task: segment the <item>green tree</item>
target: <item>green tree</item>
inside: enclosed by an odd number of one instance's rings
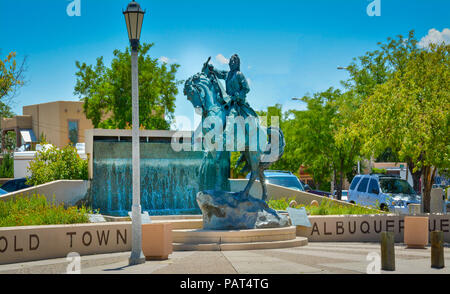
[[[16,132],[10,131],[5,134],[5,146],[2,146],[2,150],[5,151],[5,150],[10,152],[14,150],[16,147],[16,138],[17,134],[15,133]],[[1,133],[0,135],[0,140],[1,138]]]
[[[378,43],[379,49],[369,52],[362,56],[353,59],[352,63],[347,68],[351,78],[342,83],[353,95],[353,107],[350,102],[349,105],[354,110],[358,109],[367,98],[374,94],[377,87],[385,83],[396,74],[400,74],[404,72],[407,64],[413,54],[421,50],[417,47],[418,42],[415,36],[414,31],[410,31],[406,39],[401,34],[395,38],[388,38],[386,43]],[[341,129],[343,133],[341,137],[349,136],[354,137],[359,137],[359,140],[366,140],[360,137],[359,125],[357,122],[362,119],[360,112],[354,111],[350,111],[346,117],[351,120],[349,127]],[[382,157],[388,155],[384,152],[389,152],[392,156],[386,159],[392,159],[399,158],[399,150],[396,146],[391,146],[384,144],[378,149],[365,154],[370,159],[374,156]],[[422,171],[420,167],[415,165],[415,162],[409,157],[402,158],[407,164],[412,176],[415,190],[419,191],[419,184]]]
[[[379,155],[378,156],[375,161],[378,162],[399,162],[398,153],[393,152],[392,149],[393,148],[388,147]]]
[[[4,59],[0,58],[0,110],[3,111],[3,107],[9,102],[5,100],[13,98],[19,88],[25,85],[25,81],[24,74],[26,70],[26,58],[23,59],[22,63],[18,64],[16,60],[16,52],[10,52]]]
[[[387,146],[398,152],[400,160],[405,160],[411,163],[414,172],[421,171],[423,180],[423,194],[424,210],[429,211],[431,189],[437,168],[448,168],[450,164],[449,126],[450,122],[450,60],[449,55],[450,45],[441,44],[437,45],[433,44],[428,48],[409,52],[405,62],[382,84],[376,86],[373,92],[362,104],[358,111],[362,118],[359,124],[359,128],[364,138],[364,146],[363,151],[367,154],[373,153],[380,154]]]
[[[346,128],[348,121],[345,116],[349,108],[348,105],[349,95],[333,88],[330,88],[324,92],[316,93],[312,96],[305,96],[301,99],[307,104],[307,110],[297,113],[295,131],[299,139],[296,151],[300,159],[300,162],[307,167],[307,171],[312,175],[317,186],[322,186],[325,182],[329,182],[331,176],[333,173],[336,184],[337,196],[340,200],[344,178],[347,173],[351,171],[357,160],[359,153],[359,145],[356,137],[347,136],[343,136],[341,129]]]
[[[323,92],[316,93],[312,96],[304,96],[301,100],[307,104],[307,110],[301,111],[289,111],[286,116],[291,118],[285,123],[287,135],[291,138],[292,150],[288,150],[296,160],[297,168],[299,164],[303,164],[306,168],[307,172],[312,175],[316,187],[327,187],[332,175],[334,175],[338,198],[341,194],[343,181],[345,176],[354,167],[359,151],[357,142],[355,138],[351,138],[343,137],[339,131],[347,121],[344,117],[348,107],[345,103],[348,99],[346,94],[338,90],[331,88]]]
[[[4,59],[0,58],[0,120],[3,118],[9,118],[15,115],[14,114],[9,105],[19,89],[26,84],[24,75],[26,68],[26,58],[23,59],[22,63],[18,64],[16,58],[16,53],[11,51]],[[5,140],[5,146],[1,146],[3,150],[13,150],[16,144],[14,132],[7,132]]]
[[[76,62],[78,70],[74,94],[79,96],[84,103],[84,111],[87,118],[91,119],[95,128],[102,128],[123,129],[132,125],[131,88],[131,57],[129,47],[124,51],[114,50],[114,58],[109,68],[104,65],[102,57],[98,58],[95,66],[84,63]],[[179,65],[175,64],[167,65],[166,63],[160,64],[158,60],[149,56],[149,51],[154,44],[143,44],[139,49],[138,65],[139,69],[139,121],[144,129],[168,129],[173,119],[175,107],[175,97],[178,93],[178,86],[182,81],[175,80],[175,75]]]
[[[284,153],[281,159],[271,165],[269,169],[280,170],[285,170],[290,171],[296,174],[298,171],[301,163],[300,158],[296,150],[301,139],[297,137],[298,135],[296,131],[297,120],[295,116],[297,112],[292,110],[283,113],[281,104],[277,104],[273,106],[269,106],[266,110],[257,111],[261,123],[265,128],[275,124],[274,118],[278,119],[277,124],[284,133],[286,144]],[[233,178],[241,178],[246,176],[240,173],[242,166],[235,167],[236,162],[240,156],[240,152],[231,152],[231,174]]]
[[[0,178],[14,178],[14,158],[12,154],[13,153],[3,153],[3,158],[0,167]]]
[[[88,161],[83,159],[79,156],[75,147],[69,145],[62,149],[58,149],[56,146],[37,152],[34,160],[29,163],[28,169],[31,173],[31,176],[27,179],[27,184],[32,185],[38,185],[57,180],[67,179],[68,180],[88,180]]]
[[[301,139],[296,131],[296,128],[298,123],[296,117],[300,112],[293,110],[289,110],[283,113],[281,104],[276,104],[275,106],[270,106],[264,111],[257,111],[258,115],[260,116],[262,125],[266,127],[272,126],[274,122],[273,118],[277,116],[278,123],[278,127],[280,127],[284,135],[286,144],[283,156],[276,162],[272,164],[270,168],[276,170],[283,170],[290,171],[297,174],[301,163],[299,155],[297,151],[298,145],[301,141]]]

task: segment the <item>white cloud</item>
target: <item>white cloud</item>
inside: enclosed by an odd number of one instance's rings
[[[172,60],[171,59],[165,56],[161,56],[159,59],[159,61],[161,61],[163,63],[168,63]]]
[[[430,43],[435,43],[439,44],[443,42],[446,44],[450,44],[450,29],[446,28],[442,30],[442,32],[439,31],[433,28],[431,29],[430,29],[427,35],[422,38],[418,44],[421,47],[428,47]]]
[[[221,54],[219,54],[216,56],[216,60],[222,64],[228,64],[229,62],[230,61]]]

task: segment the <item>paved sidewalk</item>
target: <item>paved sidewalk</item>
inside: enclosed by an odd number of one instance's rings
[[[174,252],[167,261],[149,261],[144,264],[133,266],[128,266],[129,252],[82,257],[81,274],[365,274],[369,265],[373,260],[366,259],[369,253],[380,253],[380,245],[373,243],[327,243],[319,242],[296,248],[263,250],[208,252],[204,251],[192,252]],[[445,248],[445,260],[446,268],[439,270],[430,268],[431,249],[406,249],[404,245],[396,245],[396,271],[392,272],[380,271],[384,274],[450,274],[450,247]],[[0,265],[0,274],[5,273],[66,273],[67,263],[66,259],[58,259],[9,265]]]

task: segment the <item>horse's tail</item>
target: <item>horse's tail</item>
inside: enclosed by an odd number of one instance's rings
[[[261,157],[260,163],[267,166],[279,160],[283,156],[286,144],[283,132],[280,128],[270,126],[267,130],[268,139],[268,143],[267,147],[265,151]]]

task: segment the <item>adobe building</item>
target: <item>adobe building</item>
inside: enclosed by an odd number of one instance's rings
[[[23,115],[10,118],[3,118],[1,122],[2,136],[2,140],[7,132],[12,131],[16,132],[17,147],[27,144],[38,142],[42,134],[46,137],[47,141],[59,148],[63,148],[69,144],[81,143],[85,142],[84,134],[86,129],[92,129],[93,125],[89,119],[87,119],[83,111],[83,102],[79,101],[58,101],[27,106],[23,106]],[[5,146],[3,140],[1,146]]]

